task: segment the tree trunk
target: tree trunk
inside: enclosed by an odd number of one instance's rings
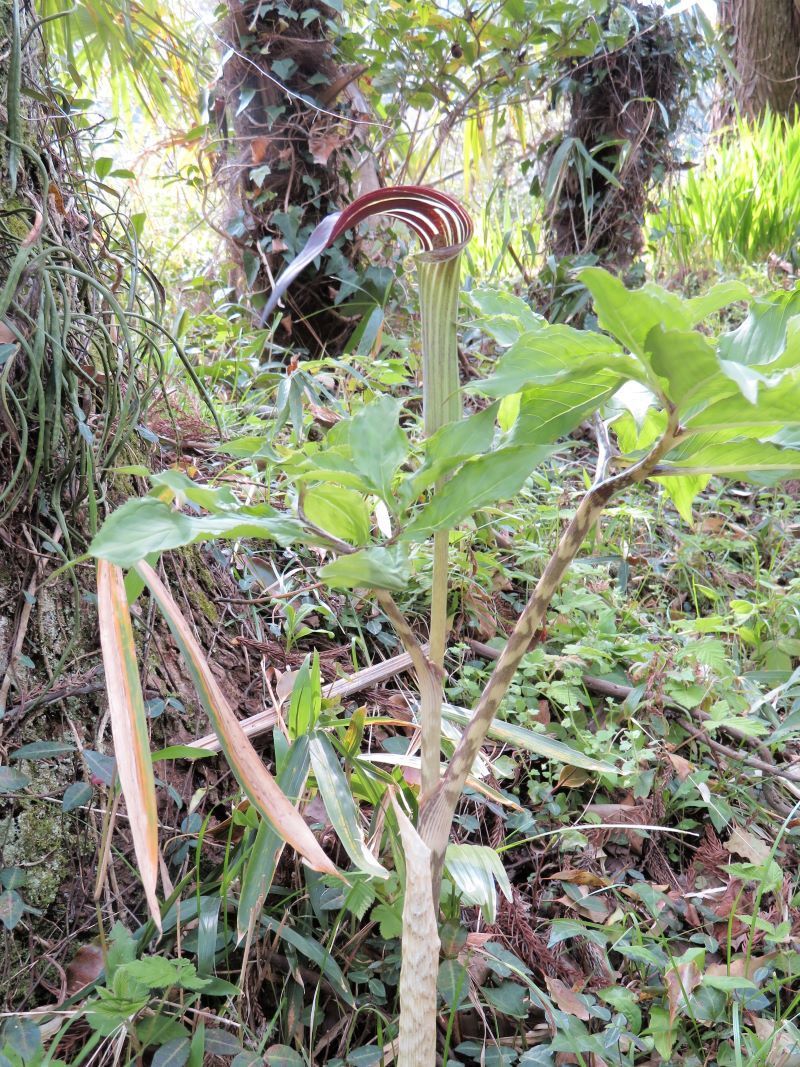
[[[230,208],[227,229],[242,269],[245,293],[268,294],[285,264],[301,249],[310,230],[326,215],[341,208],[355,193],[376,185],[374,165],[364,144],[363,105],[356,83],[364,68],[341,66],[336,42],[336,10],[321,3],[314,8],[294,0],[280,7],[240,0],[229,0],[229,15],[222,31],[228,49],[221,79],[214,88],[212,112],[222,128],[224,148],[216,174],[228,187]],[[318,354],[339,348],[353,327],[334,307],[336,287],[323,270],[309,268],[305,285],[294,286],[277,336],[282,342]],[[334,251],[336,276],[356,275],[345,261]]]
[[[136,260],[127,232],[117,224],[119,206],[104,204],[101,189],[85,178],[80,136],[64,109],[64,96],[51,90],[31,0],[0,0],[0,619],[0,866],[9,870],[0,889],[0,920],[8,930],[0,995],[5,1010],[26,1010],[54,999],[60,982],[51,960],[68,962],[76,950],[72,940],[95,925],[94,884],[100,821],[96,818],[98,771],[110,765],[110,740],[104,720],[103,685],[93,604],[93,567],[85,562],[60,570],[83,553],[111,495],[126,489],[107,472],[123,456],[131,463],[142,457],[136,431],[143,418],[150,359],[156,340],[145,320],[158,315],[158,284]],[[24,743],[56,742],[59,750],[8,760]],[[88,749],[102,754],[92,771],[83,754]],[[74,808],[59,803],[71,785]]]
[[[740,80],[733,86],[736,103],[743,113],[757,118],[768,108],[779,114],[790,115],[800,103],[800,3],[796,0],[722,0],[719,6],[720,25],[730,27],[732,57]]]

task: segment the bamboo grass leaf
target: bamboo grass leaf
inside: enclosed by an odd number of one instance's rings
[[[239,940],[254,929],[268,892],[284,845],[284,840],[267,820],[262,820],[258,828],[243,876],[237,914],[237,934]],[[309,770],[308,738],[302,735],[293,743],[285,764],[278,778],[278,785],[290,800],[297,800],[302,792]]]
[[[459,890],[464,904],[480,906],[486,922],[491,924],[495,921],[497,909],[497,899],[495,883],[499,886],[507,900],[511,900],[512,892],[508,876],[500,858],[495,850],[487,846],[464,844],[450,844],[447,849],[445,860],[445,868],[452,881]]]
[[[101,644],[115,753],[120,784],[126,802],[135,852],[148,905],[154,923],[161,931],[161,915],[156,893],[158,875],[158,821],[154,778],[145,710],[139,675],[137,655],[122,572],[118,567],[104,560],[97,560],[97,592]]]
[[[327,814],[349,857],[360,870],[379,878],[387,878],[389,872],[378,862],[367,847],[359,820],[359,814],[349,785],[333,748],[327,738],[321,734],[315,734],[310,741],[310,754],[312,767]]]
[[[284,840],[295,848],[316,871],[337,875],[337,870],[298,811],[293,807],[257,754],[221,690],[199,645],[187,622],[166,586],[148,564],[138,563],[136,569],[146,583],[158,605],[185,659],[201,702],[220,740],[221,747],[243,790],[262,816],[267,819]]]

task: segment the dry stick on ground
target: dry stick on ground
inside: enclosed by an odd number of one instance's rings
[[[411,668],[413,664],[411,655],[406,652],[382,662],[366,668],[347,678],[340,679],[323,688],[323,697],[330,699],[349,696],[369,688]],[[277,712],[273,709],[268,709],[241,721],[242,728],[247,736],[251,738],[264,733],[276,724]],[[192,747],[205,749],[210,752],[220,751],[220,744],[217,735],[212,733],[192,742]],[[424,657],[426,647],[420,646]]]

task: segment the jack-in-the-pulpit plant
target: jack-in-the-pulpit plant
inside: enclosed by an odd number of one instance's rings
[[[239,782],[263,817],[241,880],[237,918],[239,938],[252,937],[284,841],[293,845],[315,869],[340,877],[287,796],[298,797],[310,779],[359,877],[384,880],[381,841],[388,841],[405,873],[398,1063],[403,1067],[431,1067],[436,1057],[437,907],[442,873],[475,904],[475,885],[486,884],[486,908],[508,884],[496,853],[474,845],[447,850],[453,818],[465,785],[490,790],[480,779],[481,748],[489,735],[548,758],[613,776],[614,762],[597,761],[546,736],[496,721],[498,709],[564,575],[612,497],[643,479],[658,478],[688,521],[692,500],[714,473],[762,483],[800,472],[800,292],[752,299],[740,283],[721,283],[699,298],[684,299],[651,283],[633,292],[601,268],[587,268],[578,275],[593,297],[599,328],[589,332],[547,323],[516,296],[478,288],[467,297],[474,315],[503,351],[490,376],[467,387],[486,402],[463,419],[455,338],[460,255],[472,227],[459,203],[437,191],[402,186],[369,194],[316,228],[300,258],[283,275],[265,312],[265,320],[296,275],[345,230],[378,211],[408,223],[422,239],[424,251],[418,258],[423,356],[424,437],[415,447],[401,424],[402,399],[383,395],[333,426],[323,442],[291,449],[270,443],[285,486],[284,506],[241,500],[227,487],[201,486],[176,469],[153,475],[150,496],[128,502],[111,514],[90,547],[98,562],[99,599],[115,744],[132,750],[119,767],[139,860],[153,919],[158,922],[155,802],[134,641],[120,568],[132,568],[126,591],[134,597],[146,583],[190,667],[201,699]],[[422,786],[419,796],[398,776],[381,775],[359,749],[365,721],[349,721],[324,707],[317,659],[298,673],[286,719],[289,747],[280,760],[277,782],[265,769],[224,698],[190,629],[153,565],[160,552],[203,540],[252,538],[310,545],[329,553],[317,576],[332,588],[369,591],[392,625],[413,662],[419,689]],[[540,574],[475,707],[468,714],[443,704],[443,668],[447,637],[447,534],[482,508],[514,497],[557,440],[600,412],[598,470]],[[429,557],[432,542],[434,573],[429,634],[418,637],[394,599]],[[716,338],[698,328],[707,318],[734,301],[748,301],[750,311],[741,326]],[[454,752],[442,766],[442,714],[459,723]],[[372,848],[365,834],[361,804],[371,813]]]

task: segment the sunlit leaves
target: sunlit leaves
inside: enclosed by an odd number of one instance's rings
[[[334,588],[346,589],[361,588],[374,588],[400,592],[407,586],[410,576],[410,572],[407,554],[403,546],[398,545],[386,547],[377,545],[339,556],[328,563],[318,571],[319,578]]]
[[[650,364],[655,373],[666,380],[667,393],[672,401],[682,410],[704,392],[703,386],[707,385],[713,396],[725,391],[730,385],[721,377],[719,363],[712,344],[702,335],[693,331],[667,330],[660,324],[653,327],[647,334],[645,345]]]
[[[491,376],[476,383],[471,387],[474,391],[490,397],[502,397],[519,392],[527,387],[551,385],[578,377],[584,378],[594,371],[619,369],[620,376],[636,377],[642,373],[633,360],[622,353],[619,344],[603,334],[576,330],[567,326],[557,325],[524,333],[500,360]]]
[[[338,538],[355,545],[364,545],[370,539],[370,519],[369,510],[362,495],[350,489],[335,485],[319,485],[311,488],[304,494],[302,500],[303,514],[310,522]]]
[[[516,494],[536,466],[551,452],[546,446],[510,446],[491,452],[465,463],[418,514],[406,529],[405,536],[413,540],[424,540],[434,531],[451,528],[482,507],[500,500],[510,499]]]

